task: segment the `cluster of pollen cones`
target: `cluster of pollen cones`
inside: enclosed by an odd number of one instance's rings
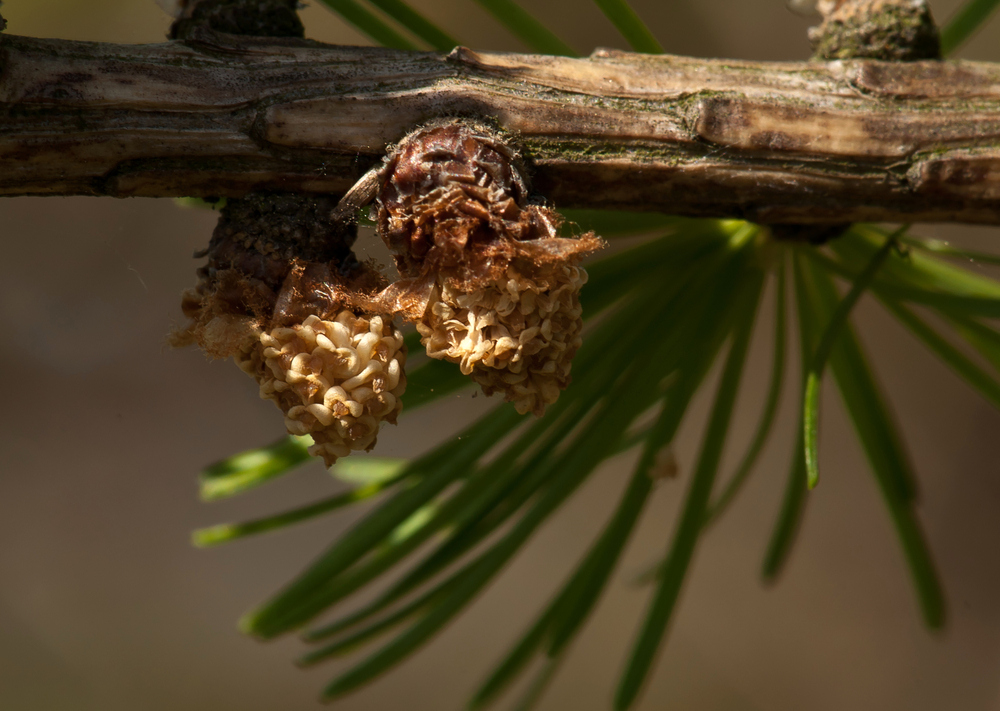
[[[408,135],[372,173],[336,207],[328,197],[254,196],[227,203],[212,239],[198,285],[184,294],[182,307],[190,322],[171,337],[174,345],[198,344],[210,357],[233,357],[241,369],[257,380],[262,398],[273,400],[283,412],[288,433],[313,436],[312,453],[329,465],[352,451],[372,449],[382,421],[395,422],[403,404],[406,350],[394,316],[414,322],[429,357],[454,362],[489,394],[500,393],[521,412],[540,416],[570,382],[571,361],[581,342],[582,325],[579,292],[587,277],[578,261],[604,245],[592,232],[573,238],[558,238],[559,215],[543,206],[529,204],[524,170],[513,148],[488,129],[458,120],[431,124]],[[357,262],[350,249],[357,232],[350,220],[338,219],[372,201],[379,233],[390,248],[401,278],[389,285],[372,265]]]

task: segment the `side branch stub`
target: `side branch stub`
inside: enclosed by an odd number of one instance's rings
[[[33,39],[0,34],[0,195],[239,196],[253,190],[343,193],[411,128],[435,117],[465,115],[493,121],[515,135],[533,164],[535,187],[559,206],[657,211],[694,216],[737,216],[761,222],[940,221],[1000,224],[1000,65],[931,61],[900,64],[868,60],[798,63],[769,63],[695,59],[599,51],[586,59],[474,52],[461,47],[446,55],[372,48],[331,46],[302,40],[241,38],[207,31],[183,42],[136,46]]]

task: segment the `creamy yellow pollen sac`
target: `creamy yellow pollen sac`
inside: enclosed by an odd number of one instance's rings
[[[457,290],[446,283],[438,285],[422,320],[417,322],[417,328],[429,356],[458,363],[463,373],[472,377],[488,395],[498,391],[515,404],[518,413],[543,414],[546,406],[554,403],[569,382],[572,359],[581,344],[582,321],[579,292],[586,279],[586,271],[575,265],[561,267],[549,276],[547,287],[540,285],[508,266],[506,278],[472,291]]]
[[[332,322],[310,314],[301,324],[276,328],[260,335],[258,348],[236,359],[241,368],[258,379],[261,398],[273,400],[284,411],[286,431],[295,435],[311,435],[315,443],[309,450],[310,454],[322,457],[327,466],[353,451],[373,449],[381,422],[394,423],[402,407],[401,397],[405,389],[405,350],[402,333],[384,316],[363,317],[343,308]]]

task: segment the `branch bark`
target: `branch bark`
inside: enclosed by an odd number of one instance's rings
[[[517,135],[534,170],[534,187],[558,206],[660,211],[691,216],[733,216],[761,222],[943,221],[1000,224],[1000,65],[965,62],[890,63],[868,60],[779,64],[643,55],[601,50],[586,59],[474,52],[461,47],[446,55],[372,48],[331,46],[302,40],[249,38],[204,31],[185,41],[151,45],[119,45],[0,36],[0,195],[239,196],[256,189],[342,194],[383,155],[386,147],[419,123],[444,115],[484,116]]]

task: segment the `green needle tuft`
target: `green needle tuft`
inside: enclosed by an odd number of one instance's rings
[[[403,0],[368,0],[374,5],[422,40],[433,49],[444,52],[450,50],[459,44],[459,42],[413,9]]]
[[[576,51],[525,10],[513,0],[475,0],[516,37],[523,42],[533,51],[544,54],[568,56],[579,56]]]
[[[327,7],[338,14],[351,25],[380,45],[390,48],[405,50],[416,50],[417,46],[390,27],[378,17],[354,0],[319,0]]]
[[[943,56],[948,56],[975,33],[989,18],[1000,5],[1000,0],[968,0],[962,8],[953,15],[941,32],[941,51]]]
[[[634,51],[651,54],[659,54],[665,51],[649,30],[645,24],[625,0],[595,0],[595,3],[615,26],[629,44]]]
[[[820,389],[821,378],[836,341],[848,318],[852,309],[863,292],[868,288],[892,249],[898,247],[897,239],[910,227],[907,225],[900,228],[887,239],[855,281],[847,295],[841,300],[829,321],[809,365],[804,391],[803,422],[806,470],[808,487],[812,490],[817,484],[819,479],[818,456],[818,429]]]

